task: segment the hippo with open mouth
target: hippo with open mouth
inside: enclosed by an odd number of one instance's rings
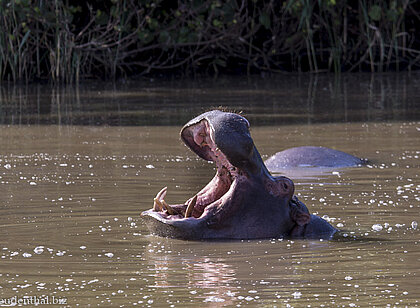
[[[330,239],[337,230],[322,218],[310,214],[307,208],[294,194],[294,184],[289,178],[282,176],[275,177],[270,174],[254,144],[249,131],[249,121],[238,114],[214,110],[200,115],[187,123],[181,130],[181,139],[190,149],[203,159],[214,162],[216,166],[216,175],[203,189],[183,204],[170,205],[165,202],[166,188],[162,189],[156,196],[153,208],[141,214],[151,232],[161,236],[191,240],[214,239],[248,239],[285,237],[296,238],[317,238]]]

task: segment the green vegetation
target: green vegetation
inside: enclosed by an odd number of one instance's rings
[[[0,0],[0,80],[19,81],[48,80],[67,83],[77,82],[82,78],[96,78],[111,79],[142,74],[203,73],[211,74],[226,73],[239,73],[305,71],[317,72],[368,71],[372,72],[410,70],[420,68],[420,39],[416,32],[420,25],[420,3],[416,0],[392,0],[388,1],[370,0],[345,1],[341,0],[287,0],[283,1],[255,0],[179,0],[105,0],[77,1],[47,0]]]

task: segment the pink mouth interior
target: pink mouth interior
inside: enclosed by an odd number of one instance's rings
[[[243,176],[241,172],[229,162],[225,155],[218,149],[214,141],[214,134],[212,128],[206,120],[202,120],[196,124],[186,128],[184,134],[189,136],[191,142],[193,141],[199,150],[206,154],[216,165],[216,175],[206,186],[197,193],[197,200],[191,217],[196,218],[204,216],[211,208],[223,206],[229,198],[235,185],[231,185],[236,181],[238,177]],[[173,215],[169,215],[164,209],[160,214],[167,219],[179,219],[184,217],[186,208],[189,202],[193,198],[189,198],[184,204],[170,206],[179,214]]]

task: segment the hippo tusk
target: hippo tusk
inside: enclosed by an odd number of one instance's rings
[[[161,200],[161,203],[164,207],[168,213],[169,215],[173,215],[177,214],[173,209],[173,208],[168,205],[165,200]]]
[[[154,199],[154,203],[153,208],[154,211],[161,211],[163,208],[163,206],[161,202],[164,198],[166,195],[167,191],[167,187],[164,187],[159,191]]]
[[[160,200],[156,198],[154,198],[154,202],[153,209],[155,211],[161,211],[163,208],[163,206]]]
[[[159,200],[160,201],[164,199],[166,195],[167,191],[167,187],[165,187],[161,189],[157,194],[155,198]]]
[[[193,210],[195,205],[196,205],[197,197],[197,195],[195,195],[189,202],[187,206],[187,208],[185,214],[185,218],[191,217],[192,215]]]

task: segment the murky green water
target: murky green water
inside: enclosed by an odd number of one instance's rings
[[[2,88],[0,142],[0,299],[26,300],[67,299],[67,306],[211,307],[228,306],[356,307],[383,306],[419,307],[418,277],[420,273],[419,223],[420,193],[419,168],[420,142],[419,91],[420,79],[409,77],[372,79],[359,77],[344,77],[344,82],[336,84],[329,79],[291,78],[276,82],[228,80],[221,84],[200,82],[161,86],[128,85],[113,89],[88,86],[77,89],[50,90],[46,87]],[[210,106],[225,105],[246,112],[251,122],[253,139],[264,158],[284,148],[301,145],[320,145],[335,148],[371,160],[367,167],[327,171],[321,175],[293,172],[287,175],[295,181],[297,193],[312,211],[359,240],[333,241],[268,239],[259,241],[189,242],[150,236],[139,216],[140,212],[151,207],[154,195],[164,186],[168,186],[167,202],[184,202],[213,177],[213,166],[199,159],[180,142],[178,132],[183,123]],[[70,124],[109,124],[113,126],[83,126]]]

